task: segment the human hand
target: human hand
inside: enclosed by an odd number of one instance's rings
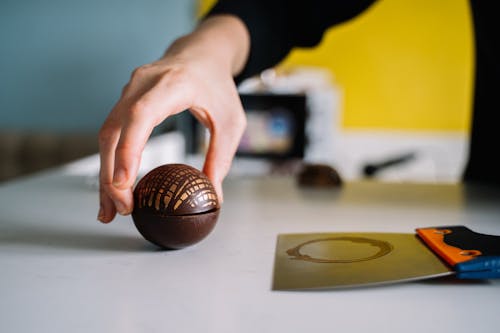
[[[99,132],[99,142],[101,163],[100,176],[100,208],[98,218],[101,222],[107,223],[113,220],[117,212],[122,215],[130,214],[133,208],[133,188],[137,175],[143,149],[154,128],[168,117],[188,109],[210,131],[210,140],[203,170],[213,183],[222,203],[222,181],[228,172],[246,123],[246,119],[230,69],[226,65],[200,55],[176,56],[167,56],[156,62],[142,66],[134,71],[128,84],[124,87],[121,97],[108,116]]]
[[[175,41],[169,48],[161,60],[140,67],[134,71],[128,84],[124,87],[121,97],[105,121],[99,133],[99,141],[101,164],[99,181],[100,185],[100,206],[98,217],[100,221],[107,223],[113,220],[117,212],[122,215],[130,214],[133,209],[133,188],[138,171],[143,149],[154,128],[169,116],[188,110],[210,131],[210,140],[203,170],[212,182],[222,203],[222,181],[229,171],[231,163],[246,125],[246,119],[233,78],[235,74],[242,70],[248,56],[250,45],[250,38],[247,28],[239,18],[231,15],[216,15],[202,21],[193,32]]]

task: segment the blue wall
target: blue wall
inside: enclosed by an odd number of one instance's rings
[[[43,0],[0,0],[0,130],[15,129],[61,131],[97,131],[108,113],[117,100],[124,84],[128,81],[131,71],[139,65],[153,61],[160,57],[168,45],[177,37],[191,30],[195,21],[195,0]]]

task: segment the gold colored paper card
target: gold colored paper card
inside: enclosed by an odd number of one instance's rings
[[[316,289],[349,288],[403,282],[445,276],[454,272],[420,241],[415,234],[387,233],[309,233],[307,234],[282,234],[278,236],[275,259],[273,282],[273,290]]]

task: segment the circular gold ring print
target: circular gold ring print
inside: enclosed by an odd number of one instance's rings
[[[289,256],[294,257],[290,259],[300,260],[318,263],[352,263],[366,261],[376,259],[386,255],[392,251],[393,247],[389,242],[374,239],[359,237],[349,237],[334,237],[311,240],[300,244],[297,246],[286,251]],[[301,253],[301,249],[305,246],[310,244],[324,242],[330,242],[332,241],[346,241],[358,244],[367,244],[378,248],[378,250],[375,254],[358,258],[340,259],[332,259],[318,258],[305,254]]]

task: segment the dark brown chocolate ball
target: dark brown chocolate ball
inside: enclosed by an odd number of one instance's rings
[[[213,229],[217,221],[220,209],[219,202],[214,188],[208,177],[196,168],[183,164],[166,164],[152,170],[141,178],[134,190],[134,208],[132,215],[135,226],[145,239],[163,248],[178,249],[195,244],[205,238]]]

